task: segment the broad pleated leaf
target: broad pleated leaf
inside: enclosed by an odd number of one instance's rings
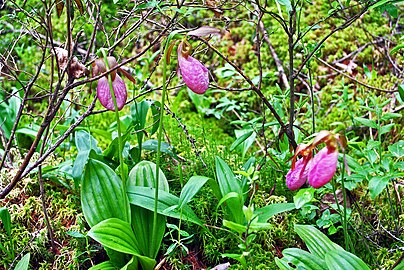
[[[295,204],[293,203],[281,203],[277,204],[271,204],[266,206],[262,208],[257,209],[254,211],[254,215],[258,215],[258,216],[257,222],[266,222],[268,219],[277,214],[295,209]]]
[[[153,228],[154,216],[153,211],[135,205],[131,205],[132,226],[135,236],[138,241],[139,247],[141,254],[152,258],[156,258],[158,252],[165,232],[166,224],[166,217],[159,214],[157,218],[158,230],[157,235],[153,236],[157,239],[155,246],[152,246]],[[139,186],[144,187],[155,187],[156,177],[156,166],[153,162],[147,161],[141,161],[130,172],[127,182],[127,190],[132,189],[130,188]],[[159,170],[159,189],[168,192],[169,188],[168,182],[162,170]]]
[[[325,259],[326,265],[327,265],[329,270],[344,270],[348,269],[357,270],[370,270],[370,269],[360,258],[353,254],[344,250],[332,250],[325,255]]]
[[[180,196],[180,203],[179,208],[181,208],[190,201],[192,200],[192,199],[196,194],[209,179],[208,177],[200,176],[192,176],[185,185],[182,189]]]
[[[143,269],[148,270],[153,270],[156,263],[154,259],[149,258],[145,256],[140,255],[139,251],[137,247],[137,242],[135,236],[129,223],[116,218],[110,218],[99,223],[93,227],[91,229],[88,233],[88,237],[89,236],[104,246],[114,250],[120,252],[133,255],[137,257],[142,265]]]
[[[306,251],[296,248],[290,248],[283,250],[282,254],[284,255],[284,256],[283,260],[293,264],[299,269],[321,270],[325,270],[329,269],[325,266],[324,260],[323,260],[316,256]]]
[[[93,159],[89,159],[85,168],[81,186],[81,202],[84,215],[91,228],[98,223],[109,218],[117,218],[130,223],[130,208],[121,180],[112,169],[105,164],[99,161]]]
[[[295,224],[295,231],[303,241],[306,245],[310,252],[314,255],[324,260],[326,253],[332,251],[343,251],[343,248],[338,245],[334,243],[324,234],[320,231],[314,227],[309,225],[301,225]]]
[[[167,192],[161,190],[159,191],[158,208],[158,213],[167,216],[172,217],[177,219],[182,218],[183,220],[191,222],[201,226],[203,226],[202,220],[200,220],[189,206],[185,205],[182,210],[182,216],[179,207],[178,209],[179,202],[179,198]],[[141,187],[135,187],[131,186],[127,191],[128,197],[131,204],[139,206],[152,211],[154,210],[154,194],[155,190],[153,188]],[[171,211],[167,211],[167,209],[171,209]]]
[[[152,162],[144,160],[138,163],[131,171],[129,175],[127,183],[127,187],[136,186],[151,187],[155,188],[156,165]],[[169,192],[169,187],[168,182],[162,170],[159,168],[159,189]]]

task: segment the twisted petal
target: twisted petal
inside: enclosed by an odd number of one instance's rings
[[[190,56],[184,57],[181,51],[182,45],[180,45],[178,51],[178,58],[179,70],[186,85],[194,92],[198,94],[203,94],[207,90],[209,83],[208,69],[200,62],[194,58]]]
[[[295,164],[295,165],[294,169],[290,169],[286,176],[286,183],[287,187],[291,190],[296,190],[298,189],[306,182],[307,178],[309,163],[310,163],[308,159],[303,158],[298,160]]]
[[[330,182],[336,171],[337,164],[338,158],[338,151],[335,149],[330,150],[329,148],[325,147],[317,153],[312,160],[309,166],[308,173],[308,178],[309,184],[315,188],[319,188]]]
[[[114,111],[114,104],[109,88],[109,83],[107,77],[103,77],[99,79],[97,89],[97,96],[101,103],[105,108],[109,110]],[[127,93],[125,84],[121,77],[117,74],[116,75],[115,79],[112,83],[113,90],[115,95],[117,104],[118,110],[122,109],[126,102],[127,97]]]

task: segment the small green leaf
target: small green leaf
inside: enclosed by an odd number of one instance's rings
[[[390,131],[394,126],[394,124],[393,123],[385,125],[380,128],[380,135],[386,134],[386,133],[390,132]]]
[[[192,176],[185,185],[182,189],[180,196],[180,201],[179,208],[181,208],[191,200],[202,187],[209,179],[208,177],[200,176]]]
[[[253,131],[249,131],[240,136],[234,141],[230,147],[230,151],[232,151],[239,145],[248,139],[253,133]]]
[[[404,44],[400,44],[396,46],[390,51],[391,56],[392,55],[398,52],[399,50],[404,48]]]
[[[0,210],[0,218],[2,221],[4,227],[8,236],[10,237],[11,235],[11,217],[9,212],[7,208],[5,207],[1,207]]]
[[[398,113],[394,113],[388,112],[384,114],[383,115],[380,120],[383,121],[391,120],[392,119],[401,118],[402,116],[402,115]]]
[[[388,146],[390,153],[399,159],[403,157],[404,157],[404,141],[402,140],[400,140],[392,145]]]
[[[356,117],[354,119],[361,124],[365,126],[370,127],[376,129],[378,128],[377,123],[373,120],[368,119],[364,118]]]
[[[386,176],[376,176],[372,177],[370,181],[368,186],[370,193],[372,199],[375,199],[385,188],[389,182],[390,180],[390,176],[388,175]]]
[[[223,220],[223,226],[228,228],[236,232],[241,234],[242,233],[246,232],[247,228],[245,225],[242,225],[231,221],[225,220]]]
[[[27,254],[23,256],[19,262],[17,264],[14,269],[15,270],[27,270],[29,266],[30,257],[30,253],[27,253]]]
[[[402,101],[404,101],[404,84],[400,84],[399,83],[398,88],[399,95]],[[403,46],[404,48],[404,43]]]
[[[262,208],[257,209],[254,211],[254,215],[258,216],[257,222],[266,222],[268,219],[277,214],[295,209],[296,208],[294,203],[279,203],[277,204],[271,204],[266,206]]]
[[[315,192],[314,188],[307,188],[303,189],[300,189],[298,193],[293,197],[295,206],[296,206],[296,209],[300,209],[303,205],[312,201],[314,197],[314,192]]]

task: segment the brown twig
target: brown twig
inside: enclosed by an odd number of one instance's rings
[[[288,128],[282,120],[281,118],[274,108],[268,100],[264,95],[260,89],[258,89],[256,85],[252,82],[250,78],[246,76],[242,70],[219,51],[208,42],[206,40],[199,38],[199,40],[206,44],[206,45],[223,59],[235,69],[245,80],[251,87],[252,89],[260,98],[269,109],[281,127],[282,131],[285,132],[289,140],[289,141],[293,148],[297,148],[297,144],[294,139],[293,131],[289,129]]]
[[[348,78],[353,81],[369,89],[387,93],[393,93],[397,91],[393,90],[387,90],[375,87],[362,82],[351,76],[336,68],[331,65],[322,59],[320,58],[316,58],[316,60],[317,60],[331,69],[335,71],[343,76]]]

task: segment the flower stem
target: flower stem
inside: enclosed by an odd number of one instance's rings
[[[344,234],[345,250],[349,251],[349,246],[350,238],[348,233],[347,222],[347,200],[345,186],[344,178],[345,170],[345,164],[343,161],[342,165],[341,180],[342,191],[343,197],[343,228]],[[343,160],[345,160],[345,153],[342,155],[344,155]]]
[[[155,184],[154,213],[153,217],[152,242],[150,248],[153,249],[157,246],[157,235],[158,227],[162,225],[158,224],[157,223],[158,212],[157,214],[158,207],[159,185],[160,156],[161,152],[161,145],[163,129],[164,107],[167,88],[166,80],[167,78],[167,54],[169,46],[170,40],[170,35],[166,41],[164,49],[163,60],[162,58],[163,64],[163,77],[162,94],[160,107],[160,111],[158,131],[157,137],[158,141],[157,147],[156,168]],[[154,249],[150,254],[155,254]]]
[[[114,103],[115,115],[116,120],[117,124],[118,138],[118,152],[119,160],[120,166],[119,164],[121,178],[123,183],[123,187],[126,188],[126,177],[124,167],[123,155],[122,152],[123,148],[122,135],[120,123],[119,113],[115,94],[113,90],[113,87],[112,80],[111,76],[108,76],[109,87],[110,93]],[[105,50],[101,50],[104,60],[106,67],[106,69],[108,72],[110,68],[109,65],[106,52]]]

